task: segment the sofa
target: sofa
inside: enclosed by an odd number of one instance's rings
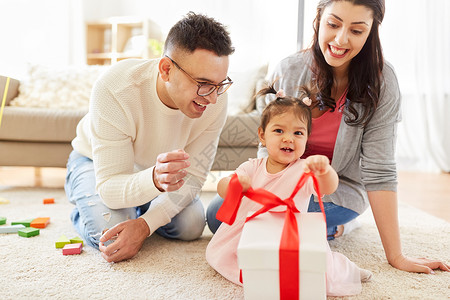
[[[106,67],[87,66],[83,68],[59,70],[34,66],[30,70],[26,79],[22,81],[11,79],[3,112],[0,130],[0,166],[65,167],[68,156],[72,149],[71,142],[75,135],[77,124],[87,111],[90,90],[95,79]],[[221,134],[219,143],[212,170],[233,170],[249,158],[256,157],[258,143],[257,130],[259,123],[259,114],[252,97],[265,75],[266,68],[258,69],[258,75],[251,71],[254,76],[249,76],[249,72],[235,73],[235,84],[230,88],[228,97],[230,107],[226,123]],[[0,75],[0,92],[3,97],[5,87],[6,77]],[[87,92],[83,95],[79,92],[84,89]],[[85,104],[79,102],[84,98]],[[83,80],[88,82],[80,85]],[[231,92],[235,88],[234,96]],[[204,150],[211,153],[211,149]],[[79,77],[74,76],[75,72]]]

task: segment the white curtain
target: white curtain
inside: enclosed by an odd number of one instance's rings
[[[397,153],[399,169],[410,170],[437,171],[450,172],[450,22],[450,1],[446,0],[411,0],[406,3],[399,1],[386,1],[386,19],[382,26],[382,42],[386,59],[392,63],[397,73],[402,94],[402,106],[403,120],[399,126]]]

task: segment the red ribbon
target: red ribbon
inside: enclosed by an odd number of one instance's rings
[[[263,189],[253,189],[250,187],[246,192],[242,192],[242,187],[238,179],[237,174],[233,174],[229,184],[226,197],[222,205],[216,214],[216,218],[229,225],[234,223],[243,195],[264,206],[252,215],[246,218],[246,222],[259,215],[266,212],[275,207],[282,205],[286,206],[285,220],[279,250],[279,270],[280,292],[280,299],[299,299],[299,248],[300,242],[299,238],[297,221],[294,213],[299,212],[295,205],[293,198],[305,183],[309,177],[312,177],[315,189],[317,193],[322,214],[326,223],[326,220],[323,204],[317,180],[313,173],[303,173],[289,198],[282,200],[275,195]]]

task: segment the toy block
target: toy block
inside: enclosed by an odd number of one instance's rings
[[[84,245],[83,239],[82,239],[79,237],[74,237],[70,239],[70,242],[71,244],[80,243],[83,245]]]
[[[0,234],[7,233],[16,233],[21,229],[25,229],[26,227],[24,225],[20,224],[16,225],[6,226],[0,226]]]
[[[33,222],[34,218],[33,219],[29,219],[18,221],[11,222],[11,225],[18,225],[20,224],[26,226],[26,227],[30,227],[31,222]]]
[[[46,198],[44,199],[43,200],[43,204],[53,204],[55,203],[55,199],[53,198]]]
[[[18,235],[20,236],[29,238],[30,237],[39,235],[39,229],[33,228],[29,227],[31,228],[27,228],[21,229],[18,231]]]
[[[71,241],[64,235],[63,235],[58,238],[58,239],[55,243],[55,247],[58,248],[62,248],[66,245],[71,243]]]
[[[8,200],[8,199],[0,197],[0,204],[7,204],[11,202]]]
[[[65,245],[63,249],[62,250],[63,255],[69,255],[80,254],[82,249],[82,244],[80,243],[76,243],[74,244],[69,244]]]
[[[35,219],[30,223],[30,227],[37,228],[45,228],[50,222],[50,218],[48,217],[40,217]]]
[[[6,222],[7,218],[5,217],[0,217],[0,225],[6,224]]]

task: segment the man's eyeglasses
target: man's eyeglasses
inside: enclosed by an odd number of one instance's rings
[[[217,88],[217,94],[220,95],[226,92],[228,88],[232,85],[233,81],[228,77],[227,76],[226,82],[223,82],[216,85],[211,83],[200,82],[195,79],[190,75],[176,63],[173,59],[166,55],[164,56],[168,58],[169,58],[175,66],[194,81],[197,83],[198,90],[197,91],[197,95],[203,97],[207,96],[214,92]]]

